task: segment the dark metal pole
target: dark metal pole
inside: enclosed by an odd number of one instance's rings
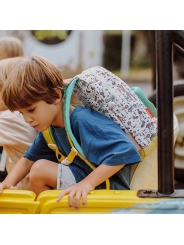
[[[173,141],[173,86],[172,57],[172,31],[156,31],[156,36],[157,58],[157,73],[158,77],[157,82],[157,100],[158,122],[158,182],[158,193],[167,195],[174,193],[174,164]]]

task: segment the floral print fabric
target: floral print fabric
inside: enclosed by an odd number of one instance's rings
[[[75,94],[85,107],[91,108],[101,113],[115,121],[126,133],[130,133],[139,145],[143,148],[147,147],[154,137],[157,136],[157,127],[156,118],[149,113],[147,109],[143,103],[125,82],[109,71],[102,67],[98,66],[83,71],[80,75],[75,76],[79,78],[74,88],[74,92]]]

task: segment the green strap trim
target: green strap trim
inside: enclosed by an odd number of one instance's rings
[[[85,158],[85,156],[81,147],[77,141],[71,129],[70,118],[70,103],[72,95],[76,82],[80,79],[76,77],[76,78],[73,79],[67,87],[65,87],[64,92],[64,107],[63,105],[64,119],[65,129],[67,133],[70,137],[72,142],[73,142],[74,146],[79,153]]]

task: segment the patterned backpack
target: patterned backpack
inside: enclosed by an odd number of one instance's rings
[[[58,159],[62,164],[67,165],[71,164],[76,155],[80,156],[93,170],[94,167],[86,158],[81,147],[76,140],[72,132],[70,124],[70,104],[73,91],[83,106],[91,108],[103,114],[116,122],[125,132],[130,134],[141,148],[140,156],[143,158],[148,155],[156,148],[157,144],[149,144],[156,141],[157,131],[156,109],[152,103],[148,100],[141,89],[137,87],[131,88],[123,81],[105,68],[98,66],[86,70],[76,76],[64,90],[64,115],[65,127],[69,141],[71,145],[71,151],[67,157],[63,156],[59,151],[56,144],[55,144],[51,129],[49,128],[43,132],[44,137],[50,148],[54,150]]]

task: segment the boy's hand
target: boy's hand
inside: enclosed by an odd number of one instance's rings
[[[110,166],[103,164],[101,164],[84,179],[80,182],[62,191],[59,195],[57,199],[58,202],[65,194],[68,194],[68,200],[69,206],[71,209],[75,207],[77,209],[79,209],[80,205],[80,200],[82,197],[82,205],[85,206],[86,204],[87,198],[87,194],[91,191],[95,189],[95,187],[102,183],[117,172],[123,167],[124,167],[124,164],[119,165],[115,166]]]
[[[0,193],[2,193],[3,189],[16,189],[16,187],[14,187],[10,184],[3,182],[1,183],[0,184]]]
[[[80,207],[80,200],[82,197],[82,205],[85,206],[86,206],[87,199],[87,195],[90,191],[94,190],[94,187],[89,183],[84,180],[62,191],[57,198],[57,202],[58,201],[65,195],[68,194],[68,200],[69,206],[72,210],[75,206],[76,209],[79,209]]]

